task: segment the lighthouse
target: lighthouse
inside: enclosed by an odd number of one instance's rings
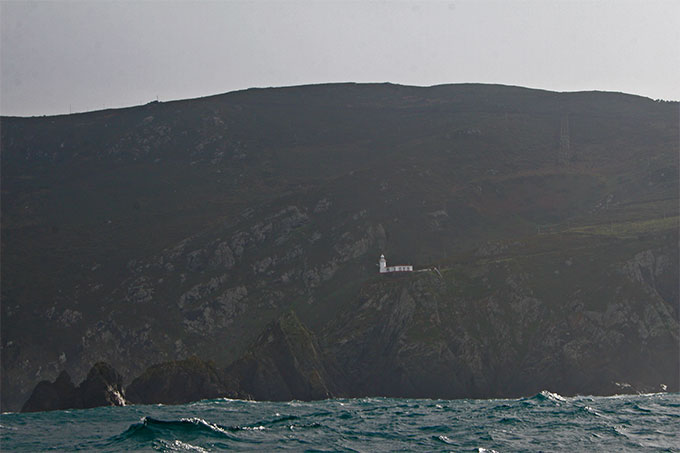
[[[382,253],[379,260],[379,273],[406,272],[413,272],[413,265],[405,265],[393,266],[387,267],[385,257]]]

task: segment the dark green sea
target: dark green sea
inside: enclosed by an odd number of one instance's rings
[[[530,398],[482,400],[429,400],[380,398],[338,399],[310,402],[256,402],[220,399],[173,406],[141,405],[22,414],[6,412],[0,416],[1,450],[29,452],[52,451],[191,451],[350,451],[370,452],[389,451],[468,451],[474,452],[545,451],[680,451],[680,393],[670,393],[600,397],[565,397],[544,391]]]

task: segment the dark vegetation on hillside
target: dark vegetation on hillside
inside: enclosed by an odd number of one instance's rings
[[[567,393],[605,393],[639,389],[678,388],[678,105],[612,92],[557,93],[493,85],[452,85],[423,88],[389,85],[340,84],[241,91],[207,98],[56,117],[1,119],[2,246],[2,410],[18,409],[38,381],[56,378],[62,370],[82,381],[91,364],[105,359],[129,382],[152,364],[197,356],[240,369],[231,384],[286,381],[284,364],[269,362],[251,353],[267,324],[293,309],[310,335],[287,351],[318,349],[319,361],[307,364],[322,377],[314,391],[358,395],[478,397],[527,394],[546,388]],[[440,268],[441,277],[431,272],[381,278],[375,265],[381,252],[391,263]]]

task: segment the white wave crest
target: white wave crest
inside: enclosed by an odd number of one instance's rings
[[[562,396],[556,393],[551,392],[546,390],[542,390],[540,393],[542,396],[553,401],[564,402],[566,402],[566,399]]]
[[[193,451],[203,453],[207,453],[209,451],[199,446],[192,445],[188,443],[179,440],[175,440],[171,442],[165,441],[161,441],[169,451]]]
[[[209,428],[217,432],[223,433],[228,435],[229,433],[224,429],[218,425],[196,417],[189,418],[182,418],[181,421],[184,422],[188,422],[192,423],[196,425],[201,425]]]
[[[438,439],[448,444],[454,444],[454,441],[448,437],[444,435],[440,435],[439,437],[438,435]]]

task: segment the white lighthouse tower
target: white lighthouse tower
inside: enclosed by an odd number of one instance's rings
[[[381,254],[379,262],[379,265],[380,273],[384,273],[387,272],[386,264],[386,260],[384,254]]]

